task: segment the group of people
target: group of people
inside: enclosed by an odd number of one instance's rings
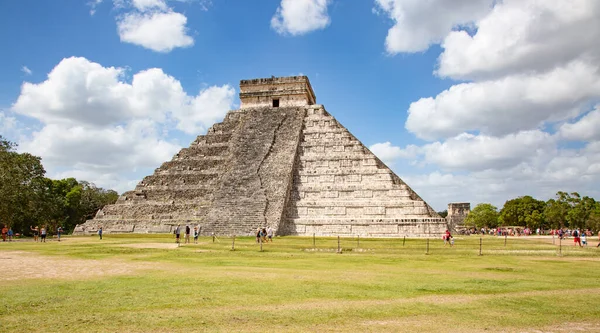
[[[592,235],[591,231],[587,228],[584,232],[579,229],[574,229],[570,233],[574,240],[574,244],[575,246],[579,245],[580,247],[587,246],[587,237]],[[598,233],[598,242],[599,240],[597,247],[600,247],[600,230]],[[561,234],[561,239],[567,236],[562,235]]]
[[[12,228],[11,228],[6,225],[4,225],[1,231],[2,237],[3,242],[6,242],[8,238],[8,241],[12,241],[12,239],[14,235]]]
[[[267,228],[257,228],[256,237],[256,241],[257,243],[261,243],[272,242],[273,234],[273,230],[270,226]]]
[[[177,226],[173,232],[176,238],[176,243],[180,245],[181,225],[177,225]],[[194,244],[198,244],[198,239],[200,232],[200,230],[198,226],[194,226],[193,230]],[[189,225],[186,225],[185,230],[185,243],[190,243],[190,234],[192,230]]]
[[[30,230],[33,232],[34,240],[36,243],[39,239],[40,242],[46,242],[47,234],[47,229],[45,225],[44,225],[40,228],[39,226],[35,226],[35,227],[30,226]]]
[[[453,247],[454,243],[454,239],[449,230],[447,229],[442,237],[442,238],[444,242],[444,246],[447,246],[445,245],[450,244],[450,247]]]
[[[44,225],[40,227],[38,226],[30,226],[30,229],[32,232],[35,243],[39,240],[41,242],[45,242],[48,234],[48,228]],[[15,236],[15,234],[10,226],[4,225],[1,232],[3,241],[12,241]],[[63,232],[62,227],[58,227],[56,231],[57,239],[60,243]]]

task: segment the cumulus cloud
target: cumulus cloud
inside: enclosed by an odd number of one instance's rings
[[[559,130],[560,136],[568,140],[583,141],[600,141],[600,105],[597,105],[594,110],[591,111],[584,116],[579,120],[573,123],[567,123],[562,125]]]
[[[500,206],[508,199],[527,194],[548,200],[558,191],[577,191],[592,196],[600,196],[600,109],[597,105],[600,100],[600,30],[600,2],[593,0],[558,0],[448,1],[376,0],[377,7],[396,22],[386,38],[386,47],[389,53],[425,51],[432,44],[441,43],[442,50],[434,74],[440,77],[462,81],[432,97],[424,96],[410,105],[405,127],[419,138],[430,141],[414,148],[417,154],[402,162],[401,148],[387,143],[383,155],[397,161],[395,168],[401,170],[404,161],[410,164],[403,179],[436,207],[443,208],[448,201],[491,202]]]
[[[185,93],[179,81],[157,68],[148,69],[134,74],[131,83],[124,82],[124,68],[106,67],[80,57],[65,58],[49,73],[46,81],[39,83],[24,83],[20,95],[12,108],[15,112],[35,118],[47,124],[85,125],[91,127],[102,127],[121,123],[130,119],[150,119],[159,123],[165,122],[167,116],[176,120],[181,128],[187,129],[186,133],[194,133],[205,128],[224,115],[233,102],[235,91],[228,85],[211,87],[202,91],[197,96],[190,96]]]
[[[593,0],[570,0],[548,1],[526,0],[504,0],[496,4],[494,10],[477,22],[477,32],[473,36],[462,30],[450,32],[444,39],[442,46],[444,50],[439,59],[438,75],[460,79],[471,79],[485,77],[496,77],[514,73],[531,72],[544,72],[553,69],[557,63],[568,63],[577,59],[596,61],[600,55],[600,19],[600,2]]]
[[[581,107],[586,105],[591,99],[600,98],[600,66],[577,60],[563,66],[557,67],[546,73],[534,75],[528,73],[516,74],[496,80],[457,84],[434,97],[422,98],[409,106],[406,128],[419,137],[429,140],[453,136],[466,131],[480,131],[487,134],[502,135],[516,131],[533,129],[539,127],[545,123],[573,118],[582,112]]]
[[[316,30],[322,29],[326,27],[330,24],[330,19],[327,12],[327,7],[331,2],[331,0],[282,0],[275,14],[271,20],[271,27],[279,34],[301,35]]]
[[[540,154],[544,155],[553,151],[555,146],[555,140],[550,134],[536,130],[534,131],[525,131],[500,137],[487,136],[464,133],[445,141],[428,144],[422,147],[424,158],[427,163],[434,164],[445,170],[479,171],[493,169],[508,169],[533,158]]]
[[[123,15],[118,21],[118,31],[121,41],[139,45],[157,52],[169,52],[175,48],[180,47],[188,47],[194,44],[193,38],[188,35],[186,26],[187,18],[184,14],[169,11],[167,12],[137,13],[136,12]]]
[[[235,91],[229,85],[208,87],[195,95],[188,95],[183,89],[179,81],[156,67],[133,74],[131,83],[125,81],[125,70],[121,68],[106,67],[83,58],[64,58],[49,74],[45,81],[38,83],[24,83],[20,95],[11,110],[16,113],[36,119],[42,123],[42,128],[20,143],[21,149],[42,157],[50,176],[81,175],[101,186],[112,186],[131,182],[135,170],[147,168],[148,172],[162,162],[168,160],[180,149],[179,144],[165,137],[169,130],[177,128],[190,134],[198,134],[216,121],[222,118],[232,105]]]
[[[383,143],[377,143],[370,146],[369,149],[381,160],[388,165],[394,164],[394,161],[401,158],[405,159],[412,158],[416,157],[417,153],[417,146],[411,145],[408,146],[404,149],[393,145],[389,142],[385,142]]]
[[[454,27],[471,25],[490,11],[494,0],[431,0],[427,1],[415,0],[375,0],[377,8],[385,13],[394,22],[394,26],[388,31],[385,44],[387,52],[394,54],[404,52],[410,53],[424,51],[428,49],[430,45],[440,43]]]
[[[166,10],[169,8],[164,0],[132,0],[132,3],[135,8],[141,11],[145,11],[151,9],[155,9]]]
[[[17,124],[16,118],[9,116],[2,110],[0,110],[0,134],[6,135],[6,133],[10,133],[16,130]]]

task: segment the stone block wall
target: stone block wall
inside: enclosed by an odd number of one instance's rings
[[[446,220],[438,216],[436,212],[371,152],[320,105],[307,106],[307,114],[304,120],[301,140],[296,158],[291,198],[285,212],[284,224],[280,229],[281,234],[336,236],[336,235],[378,237],[419,236],[440,236],[446,228]]]

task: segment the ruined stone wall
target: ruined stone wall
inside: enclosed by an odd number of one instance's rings
[[[448,203],[448,214],[446,218],[448,222],[448,226],[450,230],[456,231],[456,226],[464,225],[464,220],[470,212],[470,203]]]
[[[446,221],[441,217],[397,176],[319,105],[308,107],[296,160],[291,198],[286,209],[285,223],[280,230],[281,234],[304,235],[337,235],[379,237],[417,236],[437,236],[442,234],[446,227]]]

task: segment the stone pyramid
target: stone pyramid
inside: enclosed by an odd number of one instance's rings
[[[446,221],[320,105],[315,104],[316,99],[308,78],[304,76],[289,77],[242,80],[240,84],[241,110],[230,111],[221,123],[214,124],[205,135],[200,135],[188,148],[184,148],[169,161],[164,163],[151,175],[144,178],[133,191],[125,192],[115,204],[106,206],[98,212],[94,219],[76,227],[75,233],[93,233],[101,226],[105,232],[131,233],[171,233],[177,225],[199,226],[203,235],[253,235],[257,227],[271,226],[278,235],[312,235],[380,237],[425,236],[440,236],[446,228]]]

